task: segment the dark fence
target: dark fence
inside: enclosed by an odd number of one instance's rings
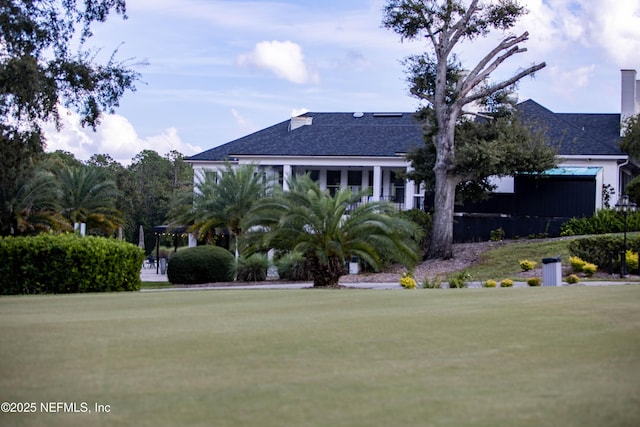
[[[570,219],[566,217],[561,218],[557,217],[506,216],[492,215],[484,215],[465,214],[454,216],[453,238],[455,242],[462,242],[485,241],[490,240],[492,231],[500,229],[504,230],[504,237],[508,239],[518,238],[541,237],[545,236],[552,237],[560,236],[561,225]]]

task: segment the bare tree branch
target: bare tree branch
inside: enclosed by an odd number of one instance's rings
[[[463,97],[472,89],[486,77],[489,73],[484,74],[483,78],[477,78],[479,74],[483,71],[489,62],[501,52],[511,48],[521,42],[528,40],[529,32],[525,32],[519,36],[510,36],[506,38],[500,43],[480,61],[468,75],[463,84],[460,92]]]
[[[483,98],[491,94],[508,87],[514,84],[521,79],[538,71],[546,66],[545,62],[534,65],[524,70],[507,80],[490,86],[477,92],[472,95],[461,98],[456,101],[456,104],[465,105],[476,100]]]

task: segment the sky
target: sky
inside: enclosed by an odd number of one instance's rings
[[[117,49],[115,59],[125,62],[142,75],[135,92],[126,92],[114,114],[105,115],[97,131],[81,127],[76,113],[65,111],[62,131],[47,125],[47,151],[66,150],[82,161],[94,154],[107,154],[125,166],[141,151],[149,148],[163,155],[174,149],[188,157],[288,119],[303,112],[414,112],[420,102],[408,94],[403,58],[429,50],[424,40],[408,42],[381,25],[384,0],[127,0],[127,20],[113,14],[105,23],[95,25],[88,46],[99,50],[98,59],[109,56]],[[529,11],[509,33],[493,32],[490,36],[460,45],[455,51],[464,66],[471,68],[504,37],[529,31],[529,40],[520,45],[528,50],[509,58],[492,75],[492,81],[500,81],[535,63],[546,62],[546,66],[533,77],[522,80],[516,93],[520,102],[530,98],[554,112],[593,113],[620,113],[620,69],[636,69],[640,74],[640,0],[520,0]]]

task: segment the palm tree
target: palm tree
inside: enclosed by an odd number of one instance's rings
[[[90,232],[109,236],[113,234],[123,222],[120,212],[116,208],[116,202],[119,196],[119,192],[115,182],[107,178],[104,170],[83,165],[79,166],[62,165],[55,172],[62,192],[61,196],[62,214],[71,224],[87,222],[87,228]]]
[[[243,233],[242,220],[251,209],[255,202],[270,192],[272,183],[267,174],[262,172],[257,164],[248,164],[233,166],[225,161],[224,169],[219,174],[213,173],[206,173],[198,179],[195,185],[192,200],[192,208],[187,212],[177,213],[174,217],[176,223],[183,223],[193,224],[190,230],[201,238],[216,232],[216,230],[223,229],[228,232],[232,240],[237,240]],[[238,245],[236,241],[236,258],[238,255]],[[184,200],[181,205],[185,206]]]
[[[359,203],[366,192],[353,193],[350,189],[342,189],[332,196],[328,192],[324,192],[307,175],[290,180],[290,191],[275,194],[258,202],[245,222],[245,227],[253,227],[248,235],[255,251],[267,247],[304,253],[305,265],[312,276],[315,287],[337,286],[339,279],[345,272],[345,261],[354,255],[375,269],[379,269],[384,256],[413,268],[418,260],[418,249],[416,241],[420,234],[419,227],[414,223],[394,215],[395,206],[386,202]]]
[[[18,235],[37,234],[44,231],[51,231],[70,230],[71,228],[66,220],[60,213],[60,206],[59,202],[60,192],[55,177],[49,172],[37,167],[21,174],[16,181],[16,190],[10,193],[3,192],[3,206],[1,226],[1,235]]]

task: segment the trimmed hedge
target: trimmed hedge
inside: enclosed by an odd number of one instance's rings
[[[224,248],[216,246],[199,246],[178,251],[170,259],[167,268],[167,277],[170,282],[176,284],[197,284],[229,281],[233,280],[234,263],[235,261],[234,256]]]
[[[28,237],[8,237],[0,238],[0,294],[4,295],[128,291],[135,291],[141,288],[140,271],[144,258],[144,252],[137,246],[121,241],[92,236],[82,237],[72,234],[52,235],[51,233]]]
[[[568,249],[571,255],[578,257],[587,262],[597,265],[599,269],[611,273],[620,271],[621,259],[620,255],[623,250],[623,236],[617,235],[601,235],[575,239],[568,242]],[[640,252],[640,238],[635,236],[627,239],[627,249],[636,253]]]

